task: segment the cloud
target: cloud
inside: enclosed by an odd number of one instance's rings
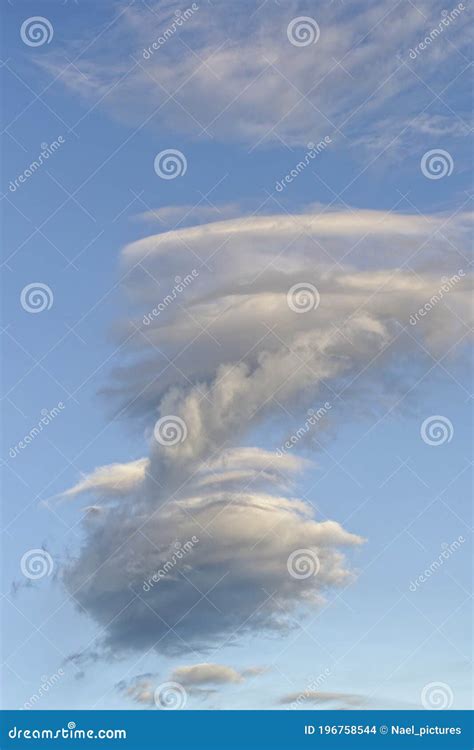
[[[244,678],[243,674],[228,666],[210,663],[204,663],[188,666],[177,667],[172,674],[171,679],[185,686],[208,685],[216,685],[236,683],[242,682]]]
[[[151,706],[155,705],[154,697],[156,688],[158,684],[157,677],[154,673],[145,673],[135,676],[128,680],[122,680],[116,685],[116,689],[126,697],[137,703],[144,705]]]
[[[191,653],[202,662],[211,661],[224,645],[237,643],[249,633],[287,632],[293,615],[313,612],[325,599],[329,590],[355,580],[353,553],[365,541],[359,529],[348,530],[335,520],[318,518],[311,504],[298,496],[298,478],[315,463],[296,454],[309,451],[348,421],[379,417],[402,401],[414,383],[432,367],[432,355],[450,348],[465,336],[470,315],[470,275],[466,271],[414,329],[409,315],[426,304],[447,277],[464,268],[468,216],[420,216],[351,209],[327,211],[319,207],[300,214],[241,217],[146,237],[124,248],[122,257],[131,309],[122,329],[131,339],[123,348],[126,365],[115,372],[105,391],[138,426],[141,448],[144,428],[148,447],[146,457],[97,469],[66,492],[71,498],[83,493],[95,494],[103,512],[88,515],[83,546],[62,573],[65,587],[102,628],[103,638],[93,647],[118,655],[153,650],[175,655]],[[163,313],[142,321],[177,275],[184,279],[190,268],[201,263],[199,275],[172,298]],[[312,424],[304,440],[287,452],[277,450],[288,434],[307,424],[308,413],[327,401],[332,405],[325,419]],[[175,431],[159,433],[157,419],[174,420]]]
[[[115,497],[128,494],[139,483],[143,481],[148,463],[148,459],[144,458],[132,462],[124,463],[117,463],[100,467],[88,475],[69,489],[62,493],[62,497],[74,497],[81,494],[92,493]],[[87,509],[93,512],[96,508],[91,506]]]
[[[177,206],[166,206],[154,209],[150,209],[137,215],[135,218],[144,221],[152,223],[158,223],[165,226],[171,226],[175,227],[202,223],[214,220],[214,221],[227,219],[236,216],[241,213],[241,209],[238,203],[226,203],[217,205],[205,205],[201,204],[195,205],[190,204]]]
[[[242,683],[248,676],[259,676],[266,668],[258,667],[250,667],[240,672],[230,666],[214,663],[199,663],[201,664],[185,665],[175,668],[163,683],[156,673],[144,673],[119,682],[115,687],[123,696],[137,703],[150,707],[160,707],[160,700],[157,696],[157,691],[170,689],[171,693],[179,691],[181,695],[205,699],[217,693],[222,686]]]
[[[337,704],[338,708],[359,706],[365,702],[365,698],[359,695],[347,693],[329,692],[325,692],[307,690],[301,693],[294,692],[284,696],[277,702],[281,705],[288,705],[292,708],[304,707],[308,704]]]
[[[291,44],[286,33],[291,20],[302,14],[299,2],[269,3],[259,10],[248,0],[234,5],[203,4],[177,27],[176,12],[183,10],[177,2],[133,4],[122,10],[107,30],[107,44],[91,44],[74,65],[64,66],[64,58],[73,55],[81,40],[41,59],[39,64],[90,105],[98,104],[120,119],[141,126],[146,120],[152,128],[252,144],[282,142],[303,146],[328,134],[345,145],[345,136],[365,133],[368,124],[386,118],[387,111],[417,113],[435,98],[428,87],[435,77],[439,90],[453,78],[451,61],[469,44],[467,14],[462,14],[445,32],[445,39],[438,39],[415,61],[410,60],[409,52],[440,22],[443,3],[419,0],[416,8],[408,0],[397,4],[384,0],[373,5],[356,1],[349,10],[338,3],[319,4],[311,13],[321,32],[317,43],[302,47]],[[168,39],[155,50],[151,46],[166,35]]]

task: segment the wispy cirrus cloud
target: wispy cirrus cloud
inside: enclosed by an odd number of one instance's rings
[[[308,9],[296,1],[284,4],[268,3],[258,11],[250,1],[229,6],[225,3],[202,4],[152,55],[146,52],[176,19],[176,12],[183,9],[174,2],[124,6],[111,30],[116,40],[106,48],[94,44],[76,65],[65,67],[63,59],[55,58],[53,53],[41,59],[41,64],[60,78],[65,87],[91,104],[99,103],[113,115],[140,125],[148,118],[149,125],[187,134],[243,142],[253,146],[284,141],[290,145],[305,145],[328,134],[347,146],[346,136],[355,137],[384,119],[403,110],[408,119],[420,112],[420,106],[439,107],[430,86],[445,88],[452,78],[451,59],[459,59],[469,41],[467,9],[419,59],[412,61],[408,53],[442,17],[443,3],[418,0],[417,7],[407,0],[394,4],[387,0],[374,4],[354,2],[349,11],[338,4],[317,5],[313,12],[320,33],[316,43],[297,47],[288,40],[288,24],[297,16],[307,15]]]

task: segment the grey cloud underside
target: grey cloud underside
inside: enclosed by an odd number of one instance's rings
[[[295,497],[297,476],[310,465],[297,456],[299,446],[279,458],[275,451],[290,430],[304,423],[308,409],[329,400],[332,409],[299,444],[311,447],[308,437],[320,440],[344,420],[388,409],[427,367],[430,352],[446,351],[462,337],[470,314],[469,279],[467,272],[415,328],[410,330],[409,316],[433,296],[442,279],[465,268],[464,235],[467,218],[403,216],[371,212],[330,212],[324,216],[272,216],[236,219],[148,237],[124,249],[123,268],[130,271],[131,315],[124,328],[133,334],[128,344],[127,365],[109,386],[129,415],[146,427],[149,443],[148,457],[99,468],[68,491],[65,496],[92,495],[101,512],[88,513],[85,520],[85,541],[76,559],[64,571],[65,586],[104,629],[102,648],[115,654],[152,649],[175,654],[192,652],[200,663],[204,654],[216,654],[223,645],[240,643],[247,632],[279,632],[290,627],[295,610],[314,611],[332,587],[344,585],[354,578],[346,556],[365,540],[334,522],[317,519],[309,502]],[[159,444],[151,432],[157,418],[171,414],[182,418],[187,426],[187,439],[169,448]],[[311,282],[320,293],[320,306],[300,314],[288,306],[287,291],[296,282]],[[202,259],[206,261],[193,281],[145,326],[143,318],[173,286],[176,273],[183,279]],[[319,558],[319,573],[300,579],[289,574],[287,558],[298,549],[308,550]],[[178,559],[175,553],[192,539],[197,539]],[[436,233],[442,227],[451,244]]]

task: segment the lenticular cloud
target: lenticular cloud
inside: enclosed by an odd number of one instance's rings
[[[392,215],[363,211],[240,218],[147,237],[125,248],[122,260],[132,312],[121,329],[128,348],[126,363],[114,372],[105,392],[145,433],[148,443],[147,455],[134,461],[100,467],[65,493],[65,497],[90,496],[95,504],[85,513],[85,544],[63,574],[65,585],[84,609],[103,627],[103,647],[117,653],[154,648],[166,652],[205,651],[239,640],[248,632],[288,628],[295,609],[314,610],[332,587],[343,585],[353,578],[347,554],[365,539],[334,520],[318,519],[310,502],[299,498],[295,488],[301,474],[314,469],[310,438],[327,439],[346,421],[383,412],[402,397],[428,355],[463,335],[461,322],[470,314],[467,272],[449,293],[450,321],[442,302],[412,330],[408,318],[432,297],[442,275],[457,273],[463,261],[452,248],[463,238],[464,216],[450,224],[446,218]],[[321,419],[307,420],[323,402],[329,406]]]

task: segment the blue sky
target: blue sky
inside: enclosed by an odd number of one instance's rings
[[[3,4],[3,378],[4,408],[2,540],[2,689],[4,706],[17,709],[37,693],[44,679],[61,671],[59,681],[40,695],[36,708],[156,708],[155,690],[170,680],[182,686],[188,708],[274,708],[291,706],[303,694],[305,707],[432,708],[437,695],[454,708],[469,708],[471,689],[470,471],[469,248],[470,89],[467,3],[446,21],[441,3],[242,3],[230,13],[226,3],[198,3],[178,27],[174,3],[59,2]],[[147,598],[140,586],[194,532],[200,541]],[[172,415],[186,423],[186,435],[176,446],[162,445],[153,435],[157,418]],[[185,173],[165,180],[154,169],[155,156],[168,148],[179,151]],[[317,573],[298,580],[286,569],[290,551],[297,550],[317,556]],[[331,409],[276,463],[278,448],[326,401]],[[28,578],[20,564],[25,553],[44,547],[49,575]],[[32,312],[20,301],[27,285],[47,284],[45,310]],[[142,321],[194,268],[198,275],[145,327]],[[42,16],[43,44],[27,44],[21,25],[33,16]],[[309,17],[310,44],[292,44],[289,24]],[[415,326],[408,321],[457,273],[456,279]],[[430,444],[419,431],[430,418],[447,429]],[[47,161],[14,186],[46,145],[56,143]],[[439,152],[444,176],[420,168],[429,151]],[[309,289],[309,310],[296,312],[295,283]],[[19,444],[54,407],[56,416],[26,445]],[[168,30],[167,38],[147,60],[142,53]],[[312,159],[307,152],[327,135],[331,142]],[[432,575],[409,589],[448,547]],[[281,192],[274,186],[304,162]]]

